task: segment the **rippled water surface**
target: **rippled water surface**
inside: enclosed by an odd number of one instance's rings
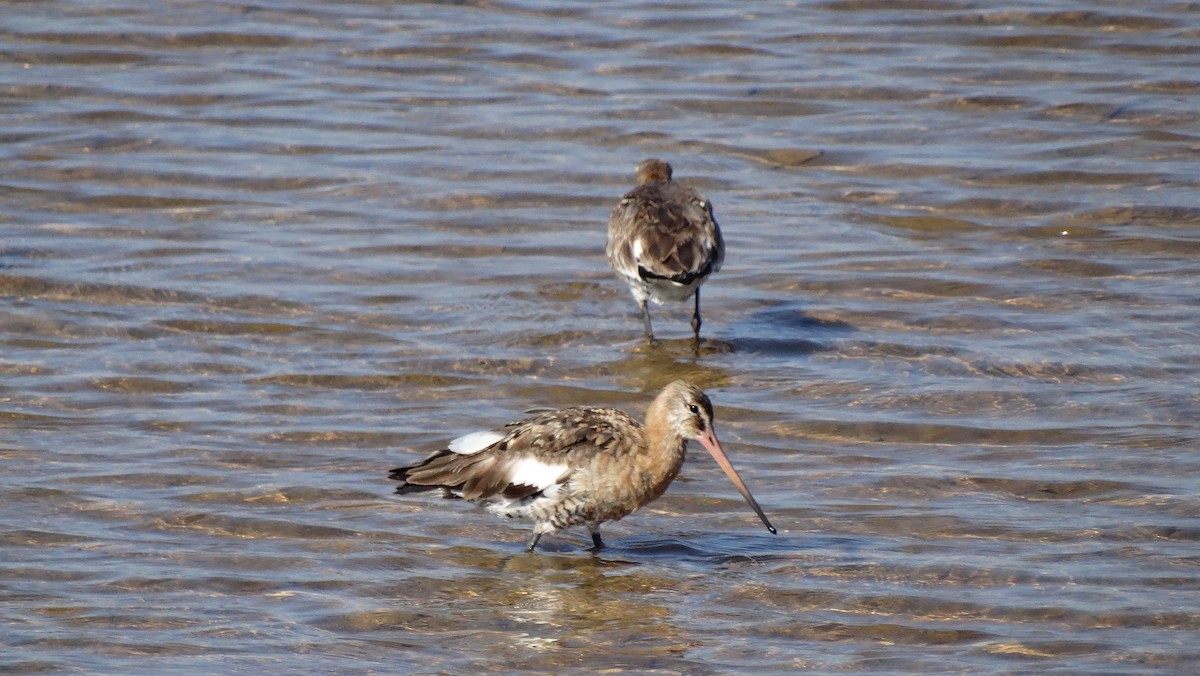
[[[1028,2],[843,0],[794,3],[687,2],[235,3],[179,2],[4,2],[0,20],[0,296],[0,670],[110,672],[419,672],[618,670],[667,673],[933,671],[1189,672],[1200,664],[1200,191],[1200,10],[1188,2]],[[708,456],[694,452],[665,498],[605,530],[609,548],[594,556],[583,528],[544,538],[539,554],[521,552],[529,527],[438,499],[392,495],[386,472],[466,432],[513,420],[532,407],[598,403],[640,412],[663,383],[683,376],[713,396],[721,440],[781,533],[767,534]],[[686,303],[654,309],[660,346],[644,347],[635,304],[603,260],[606,219],[640,160],[658,155],[712,199],[729,247],[725,267],[704,289],[704,348],[691,353]]]

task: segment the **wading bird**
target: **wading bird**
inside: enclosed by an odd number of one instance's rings
[[[575,407],[539,414],[492,432],[478,432],[461,437],[417,464],[393,469],[388,478],[401,482],[396,493],[441,489],[449,496],[464,498],[497,515],[534,521],[534,529],[526,548],[532,552],[543,534],[578,525],[587,525],[596,550],[604,546],[598,529],[603,522],[618,520],[661,496],[681,469],[688,440],[696,440],[708,450],[770,532],[776,532],[722,450],[714,430],[712,404],[703,391],[691,384],[678,380],[665,387],[650,404],[644,425],[616,409]]]
[[[694,295],[694,310],[691,324],[697,349],[701,324],[699,287],[722,266],[725,250],[724,242],[710,202],[697,191],[672,181],[672,167],[660,159],[647,159],[638,165],[636,171],[637,186],[625,195],[610,214],[606,252],[610,266],[629,286],[641,310],[646,340],[653,343],[654,339],[647,302],[682,301]]]

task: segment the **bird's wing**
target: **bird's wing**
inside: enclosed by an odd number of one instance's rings
[[[420,463],[391,471],[390,478],[404,482],[397,490],[444,487],[469,500],[480,500],[501,496],[511,499],[519,499],[540,493],[567,481],[575,468],[597,453],[611,451],[632,434],[641,435],[640,427],[625,414],[617,410],[576,408],[546,413],[508,425],[502,432],[478,432],[456,439],[449,449],[438,451]],[[485,447],[472,447],[490,441]]]
[[[695,190],[675,184],[651,184],[638,187],[626,195],[610,215],[608,252],[612,261],[628,276],[670,279],[682,284],[688,284],[719,269],[723,259],[724,243],[710,203]]]

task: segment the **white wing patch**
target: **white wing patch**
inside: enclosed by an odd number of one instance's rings
[[[570,467],[565,464],[552,464],[543,462],[535,458],[527,457],[519,460],[513,466],[513,471],[509,481],[512,485],[522,485],[535,487],[540,490],[544,490],[558,483]]]
[[[456,454],[469,455],[477,453],[505,438],[505,434],[495,431],[480,431],[467,434],[453,440],[448,444],[448,449]]]

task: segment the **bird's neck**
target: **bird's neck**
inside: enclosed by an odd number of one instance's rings
[[[672,429],[665,411],[656,401],[648,411],[645,431],[648,450],[645,459],[646,464],[644,469],[660,480],[670,481],[677,475],[685,458],[686,440],[677,435]]]

